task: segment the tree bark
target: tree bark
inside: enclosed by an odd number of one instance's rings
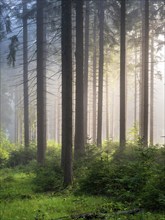
[[[82,155],[83,155],[85,151],[84,144],[84,120],[83,101],[83,0],[82,1],[76,0],[76,101],[75,128],[75,146],[74,151],[75,159],[77,159]]]
[[[62,54],[62,165],[64,172],[64,185],[68,185],[72,183],[72,34],[71,13],[71,0],[62,0]]]
[[[125,0],[121,0],[121,18],[120,35],[120,148],[123,149],[125,148],[126,140],[126,91],[125,87],[126,82],[125,77],[126,79],[125,68],[125,61],[126,63],[125,54],[126,56],[125,47],[125,37],[126,33],[125,26],[125,20],[126,8],[126,4]]]
[[[137,66],[137,49],[135,46],[135,52],[134,50],[135,58],[135,65],[134,80],[134,90],[135,88],[134,93],[134,126],[135,130],[137,127],[137,69],[136,64]],[[137,141],[137,134],[135,131],[134,136],[134,141]]]
[[[44,16],[44,8],[45,0],[37,0],[37,160],[39,164],[43,165],[44,163],[45,158],[46,142],[46,75],[46,70],[45,61],[46,63],[45,56],[45,37]]]
[[[89,52],[89,0],[86,0],[85,3],[86,3],[85,8],[85,49],[84,70],[84,141],[85,145],[87,143],[88,133],[88,68]]]
[[[27,0],[23,0],[22,2],[23,6],[23,78],[24,100],[24,142],[25,148],[28,148],[29,146],[29,102],[28,85],[28,34],[27,17]]]
[[[96,71],[97,59],[96,40],[96,27],[97,23],[96,25],[97,19],[96,13],[95,11],[94,19],[93,34],[93,42],[94,40],[93,45],[93,142],[96,143],[96,114],[97,110],[95,109],[97,109],[96,104]]]
[[[143,94],[142,92],[143,97],[143,101],[144,100],[141,107],[142,107],[142,122],[141,127],[142,125],[141,131],[141,135],[143,146],[147,146],[148,144],[148,58],[149,40],[149,0],[145,0],[144,5],[144,15],[143,13],[144,19],[144,24],[142,40],[143,41],[142,60],[143,64],[142,65],[142,73],[143,77],[142,84]]]
[[[109,81],[108,72],[106,75],[106,139],[108,142],[109,138]]]
[[[102,112],[103,106],[102,108],[103,102],[103,77],[104,59],[104,1],[102,1],[100,0],[99,5],[99,27],[100,31],[99,38],[99,82],[98,99],[98,114],[97,131],[97,146],[101,147],[102,143]]]
[[[151,41],[151,72],[150,87],[150,145],[153,145],[154,141],[154,129],[153,131],[154,127],[154,37],[152,32]]]

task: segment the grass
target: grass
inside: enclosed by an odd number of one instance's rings
[[[108,211],[107,219],[113,219],[120,220],[124,219],[155,220],[165,220],[165,216],[162,214],[157,214],[141,212],[141,213],[133,216],[129,215],[119,215],[114,212],[117,210],[123,210],[127,208],[123,204],[117,203],[116,204],[108,198],[104,197],[84,196],[76,196],[72,194],[69,190],[61,193],[55,194],[50,192],[45,194],[41,193],[34,193],[33,189],[34,189],[33,181],[34,174],[30,172],[24,172],[23,169],[16,169],[1,169],[0,172],[0,220],[49,220],[62,219],[62,217],[74,215],[91,212],[104,212]]]

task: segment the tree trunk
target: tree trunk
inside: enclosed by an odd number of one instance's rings
[[[89,0],[86,0],[85,3],[86,3],[85,12],[85,49],[84,70],[84,141],[85,145],[87,143],[88,133],[88,115],[88,68],[89,52]]]
[[[126,33],[125,26],[125,18],[126,8],[126,4],[125,0],[122,0],[121,3],[121,18],[120,35],[120,148],[123,149],[125,148],[126,140],[126,97],[125,86],[126,82],[125,77],[126,79],[125,68],[125,61],[126,63],[125,54],[126,56],[125,47],[125,37]]]
[[[110,137],[113,142],[114,138],[114,117],[115,119],[114,114],[114,104],[115,106],[114,98],[115,94],[114,96],[114,87],[112,91],[112,95],[111,98],[112,96],[111,107],[111,118],[110,122],[111,120],[110,124],[111,128],[110,126]]]
[[[109,138],[109,81],[108,72],[106,75],[106,139],[108,142]]]
[[[144,7],[144,12],[143,14],[144,18],[144,22],[143,20],[144,25],[142,37],[143,46],[142,55],[142,94],[142,107],[141,105],[142,110],[141,117],[142,117],[141,130],[141,136],[144,147],[148,145],[148,57],[149,39],[149,0],[145,0]]]
[[[144,43],[143,39],[144,39],[144,11],[143,13],[144,7],[144,1],[141,0],[140,2],[140,6],[142,17],[142,24],[141,39],[142,39],[140,55],[141,57],[141,68],[140,72],[139,87],[139,135],[142,139],[143,127],[143,119],[142,115],[143,115],[144,97],[144,90],[143,86],[144,82],[143,84],[144,79],[143,72],[143,63],[144,65],[143,58]]]
[[[152,32],[151,43],[151,72],[150,87],[150,144],[153,145],[154,139],[154,129],[153,131],[154,125],[154,37]]]
[[[0,70],[0,133],[2,129],[2,119],[1,121],[2,113],[2,92],[1,87],[2,89],[2,84],[1,79],[2,81],[1,72],[1,67]],[[0,64],[1,62],[1,47],[0,49]],[[0,16],[1,16],[1,10],[0,12]],[[0,17],[0,22],[1,22],[1,18]]]
[[[75,155],[75,159],[77,159],[85,152],[84,145],[84,120],[83,101],[83,1],[76,0],[76,101],[75,128],[75,149],[74,153]]]
[[[164,134],[163,132],[164,140],[164,146],[165,144],[165,60],[164,63]],[[164,46],[164,61],[165,59],[165,44]],[[165,33],[164,35],[164,43],[165,41]],[[164,29],[165,31],[165,28]]]
[[[64,172],[64,185],[68,185],[72,183],[72,33],[71,12],[71,0],[62,0],[62,54],[62,164]]]
[[[134,93],[134,127],[136,130],[137,126],[137,66],[136,68],[137,62],[137,50],[136,52],[137,48],[135,46],[135,52],[134,50],[135,56],[135,65],[134,80],[134,90],[135,88]],[[135,131],[134,136],[134,141],[138,140],[137,139],[137,134]]]
[[[96,111],[97,113],[96,108],[97,110],[96,105],[96,65],[97,65],[96,61],[97,63],[96,52],[97,54],[96,49],[96,24],[97,18],[96,13],[95,11],[94,20],[93,35],[93,48],[94,46],[93,51],[93,142],[96,143]]]
[[[29,146],[29,102],[28,85],[28,35],[27,18],[27,0],[23,0],[22,2],[23,6],[23,78],[24,100],[24,140],[25,148],[28,148]]]
[[[100,0],[99,3],[99,27],[100,31],[99,38],[99,82],[98,99],[98,114],[97,131],[97,146],[100,146],[101,148],[102,142],[102,112],[103,106],[102,108],[103,102],[103,77],[104,59],[104,1]]]
[[[46,75],[46,70],[45,61],[46,63],[45,56],[45,37],[44,16],[44,8],[45,0],[37,0],[37,160],[39,164],[43,165],[44,163],[45,158],[46,142]]]
[[[61,142],[61,104],[58,100],[57,107],[57,143],[60,144]]]

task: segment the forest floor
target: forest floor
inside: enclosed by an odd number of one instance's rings
[[[74,219],[85,219],[81,218],[79,214],[88,213],[97,213],[104,212],[106,206],[112,207],[112,211],[109,213],[103,214],[103,219],[114,219],[118,220],[127,219],[152,220],[165,220],[165,215],[157,213],[146,212],[141,209],[139,213],[132,215],[126,212],[122,212],[122,206],[121,208],[121,212],[118,211],[114,212],[115,203],[108,198],[99,196],[88,196],[84,195],[80,196],[73,195],[73,193],[69,189],[59,193],[35,193],[34,190],[33,178],[35,173],[24,171],[24,169],[9,169],[5,168],[0,170],[0,220],[52,220],[73,219],[71,216],[74,216]],[[96,218],[101,220],[101,217]],[[89,219],[91,219],[89,215]]]

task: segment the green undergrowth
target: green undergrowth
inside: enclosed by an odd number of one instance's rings
[[[107,155],[105,153],[101,157],[97,157],[91,162],[89,166],[82,165],[83,169],[79,169],[77,180],[78,180],[78,192],[93,195],[103,195],[114,199],[115,201],[125,203],[123,204],[138,206],[139,208],[143,208],[150,211],[158,211],[163,212],[165,209],[165,184],[164,186],[165,178],[165,148],[157,148],[153,147],[149,148],[141,148],[133,146],[128,146],[124,153],[117,150],[112,154],[108,152]],[[87,164],[86,162],[81,164]]]
[[[74,179],[72,187],[67,188],[63,188],[63,173],[60,166],[61,156],[61,151],[59,146],[55,142],[50,142],[47,149],[44,167],[38,166],[36,160],[36,149],[35,145],[30,146],[28,150],[21,147],[12,147],[8,141],[4,138],[3,145],[0,146],[0,183],[0,220],[44,220],[77,219],[70,216],[74,217],[84,213],[98,215],[97,219],[113,219],[120,220],[124,219],[155,220],[165,220],[165,147],[157,146],[153,146],[149,148],[144,148],[137,144],[137,145],[129,143],[125,150],[121,151],[116,142],[104,142],[102,149],[90,144],[86,146],[85,154],[78,161],[74,161],[73,168]],[[80,218],[83,219],[93,219],[91,218]]]
[[[0,220],[50,220],[71,219],[70,216],[76,216],[83,213],[101,213],[105,218],[103,219],[114,219],[118,220],[125,219],[132,219],[161,220],[165,219],[164,214],[155,214],[142,210],[138,213],[134,215],[130,215],[120,214],[120,210],[121,211],[137,208],[135,207],[129,207],[125,204],[115,201],[110,198],[102,196],[93,196],[81,195],[77,196],[72,193],[72,189],[66,189],[59,192],[36,193],[34,190],[35,187],[34,180],[36,174],[32,172],[29,172],[27,168],[20,168],[5,168],[0,170]]]

